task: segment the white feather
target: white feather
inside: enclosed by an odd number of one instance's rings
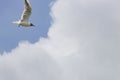
[[[33,24],[29,22],[29,18],[32,12],[32,10],[29,0],[25,0],[25,4],[23,12],[21,16],[21,19],[19,21],[15,21],[12,23],[17,24],[21,26],[33,26],[30,24]]]

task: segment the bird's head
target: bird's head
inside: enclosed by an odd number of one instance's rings
[[[30,26],[36,26],[34,24],[30,23]]]

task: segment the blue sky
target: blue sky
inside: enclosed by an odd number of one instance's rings
[[[1,14],[0,19],[1,19],[0,42],[0,51],[11,51],[9,52],[4,52],[4,54],[0,56],[0,80],[120,80],[120,4],[120,0],[56,0],[50,9],[49,4],[52,1],[30,0],[33,9],[33,13],[31,17],[30,21],[34,23],[36,26],[35,28],[31,28],[17,27],[18,26],[11,23],[11,22],[20,18],[23,8],[24,0],[13,0],[15,1],[4,1],[0,3]],[[50,19],[49,13],[49,9],[52,16]],[[7,3],[7,6],[3,5]],[[44,36],[46,38],[40,38]],[[48,38],[46,37],[48,33]],[[50,26],[51,20],[52,22]]]
[[[47,37],[47,32],[50,25],[51,19],[50,14],[49,16],[50,6],[49,7],[50,3],[53,0],[30,0],[30,1],[33,11],[31,16],[30,19],[31,22],[36,25],[36,27],[30,28],[19,27],[16,25],[12,24],[12,21],[14,21],[18,20],[21,16],[24,6],[24,0],[13,0],[11,1],[1,0],[0,5],[1,14],[0,19],[1,22],[0,23],[1,24],[0,27],[1,31],[0,29],[0,52],[2,53],[4,51],[10,51],[17,46],[20,41],[26,40],[30,42],[30,43],[34,43],[39,40],[40,37]]]

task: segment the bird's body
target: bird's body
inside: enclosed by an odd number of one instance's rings
[[[17,26],[22,26],[27,27],[34,26],[30,21],[29,23],[29,18],[32,12],[32,10],[29,0],[25,0],[25,5],[23,13],[20,20],[19,21],[15,21],[12,23],[19,25]]]
[[[21,26],[28,27],[33,26],[32,23],[28,22],[19,21],[16,21],[12,23],[19,25],[17,26]]]

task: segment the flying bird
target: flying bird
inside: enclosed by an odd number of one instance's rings
[[[34,26],[30,21],[29,23],[29,18],[32,12],[32,10],[29,0],[25,0],[25,6],[23,12],[21,16],[21,19],[18,21],[14,21],[13,23],[18,25],[19,26],[29,27]]]

